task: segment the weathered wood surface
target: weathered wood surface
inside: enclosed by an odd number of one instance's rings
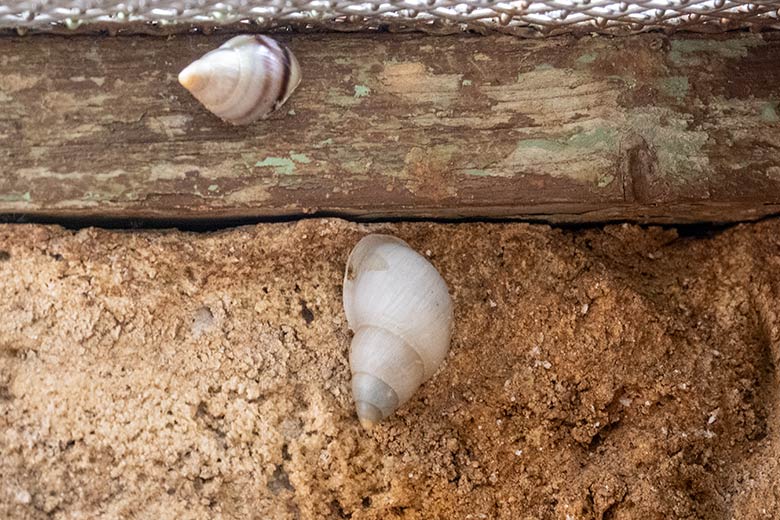
[[[301,62],[305,80],[282,111],[267,121],[236,129],[209,115],[176,81],[177,72],[188,63],[230,36],[183,35],[172,37],[0,37],[0,214],[51,217],[214,218],[261,217],[318,213],[378,217],[525,217],[574,222],[625,218],[661,222],[722,221],[756,218],[780,210],[780,35],[768,33],[710,37],[647,35],[623,38],[561,38],[532,41],[503,36],[433,36],[374,34],[327,34],[283,37]]]

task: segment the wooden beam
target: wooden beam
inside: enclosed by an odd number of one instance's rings
[[[225,41],[229,36],[178,35],[166,38],[148,37],[29,36],[0,38],[0,213],[44,217],[204,219],[277,216],[318,213],[365,217],[521,217],[573,222],[620,219],[662,222],[728,221],[757,218],[780,210],[780,37],[776,34],[739,34],[705,37],[650,34],[623,38],[590,37],[523,40],[505,36],[433,36],[386,34],[311,34],[279,37],[292,48],[302,66],[304,81],[283,110],[266,121],[239,128],[224,124],[203,109],[176,81],[176,75],[187,63]]]

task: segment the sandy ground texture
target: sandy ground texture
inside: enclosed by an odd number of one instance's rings
[[[776,362],[780,347],[780,220],[742,226],[703,236],[625,225],[576,231],[521,224],[400,224],[364,226],[336,220],[308,220],[291,224],[267,224],[215,233],[76,231],[44,226],[0,225],[0,518],[361,519],[741,519],[780,518],[780,440]],[[382,231],[398,235],[429,257],[450,286],[456,308],[456,327],[451,351],[441,370],[394,416],[369,433],[361,429],[353,411],[347,362],[350,335],[340,306],[343,269],[349,251],[363,234]]]

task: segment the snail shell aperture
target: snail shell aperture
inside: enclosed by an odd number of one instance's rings
[[[445,282],[435,268],[421,255],[413,250],[403,241],[392,236],[375,234],[364,237],[353,249],[348,260],[344,281],[343,298],[344,309],[349,326],[354,332],[350,353],[350,364],[352,375],[352,390],[359,420],[364,427],[369,428],[392,413],[409,399],[420,385],[432,376],[447,356],[453,324],[453,305]]]
[[[242,35],[233,38],[217,49],[206,54],[182,70],[178,77],[180,83],[209,110],[222,119],[236,125],[247,124],[267,116],[282,105],[297,87],[301,78],[299,64],[290,51],[272,39],[261,35]]]

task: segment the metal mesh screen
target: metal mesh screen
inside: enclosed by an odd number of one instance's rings
[[[189,30],[194,26],[206,29],[221,25],[246,24],[258,29],[289,27],[300,29],[361,30],[365,29],[410,30],[443,33],[471,30],[482,32],[502,32],[525,36],[535,36],[577,32],[624,34],[656,29],[668,30],[681,29],[712,32],[741,28],[759,29],[767,27],[780,28],[780,0],[748,1],[736,0],[644,0],[618,2],[608,0],[526,0],[503,2],[491,0],[377,0],[363,1],[341,0],[228,0],[219,2],[207,0],[38,0],[10,2],[0,5],[0,27],[24,32],[28,30],[69,31],[126,30],[134,32],[173,32]]]

